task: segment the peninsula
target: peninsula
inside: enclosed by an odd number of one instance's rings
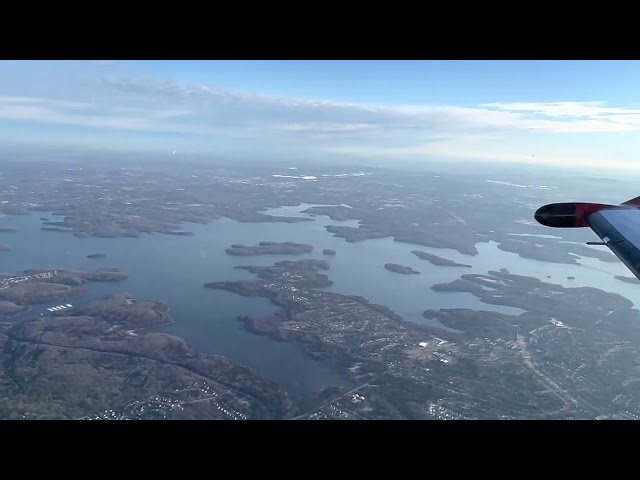
[[[89,293],[86,289],[77,287],[88,282],[117,282],[126,280],[127,276],[116,269],[100,269],[93,272],[84,272],[68,270],[28,270],[18,275],[0,275],[0,302],[5,302],[0,310],[0,318],[12,316],[20,312],[16,308],[26,311],[28,305],[45,304],[59,302],[63,302]]]
[[[30,308],[24,305],[19,305],[10,301],[0,300],[0,319],[4,319],[9,318],[15,315],[18,315],[25,312]]]
[[[235,269],[243,269],[255,274],[260,278],[272,282],[282,282],[308,288],[324,288],[333,285],[333,282],[328,279],[327,275],[318,272],[318,270],[327,270],[331,267],[326,260],[308,259],[293,261],[281,261],[277,262],[272,266],[236,266]]]
[[[281,419],[289,411],[289,402],[285,393],[271,382],[260,378],[247,368],[234,364],[224,357],[197,353],[178,337],[144,330],[171,322],[168,306],[160,302],[138,301],[130,294],[118,294],[103,300],[56,313],[53,318],[42,318],[4,326],[0,333],[0,414],[3,419]]]
[[[271,316],[243,316],[238,318],[249,331],[281,341],[296,341],[314,359],[325,362],[349,378],[350,384],[342,387],[330,386],[319,392],[311,409],[295,412],[293,418],[318,419],[413,419],[600,418],[635,418],[629,409],[635,397],[634,382],[640,379],[631,359],[640,352],[634,346],[640,339],[640,314],[626,298],[594,288],[567,288],[530,277],[514,275],[503,269],[481,274],[468,274],[453,282],[434,286],[435,291],[468,292],[487,304],[487,310],[456,309],[428,310],[423,313],[428,326],[407,322],[386,308],[372,304],[363,298],[299,286],[304,279],[293,279],[284,274],[261,281],[213,282],[205,287],[231,291],[241,295],[266,297],[282,309]],[[511,315],[491,311],[489,304],[514,307],[524,313]],[[586,364],[593,372],[587,375],[582,371]]]

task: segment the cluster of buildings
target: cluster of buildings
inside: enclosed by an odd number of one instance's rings
[[[15,276],[2,279],[0,279],[0,289],[8,288],[13,285],[15,285],[32,280],[41,279],[47,279],[60,274],[56,269],[52,271],[43,272],[36,274]]]
[[[82,417],[81,420],[148,420],[171,419],[175,410],[184,410],[184,406],[190,403],[208,400],[228,419],[239,420],[247,420],[247,415],[227,405],[218,398],[218,394],[205,382],[197,382],[187,387],[176,389],[170,394],[152,396],[145,400],[132,402],[119,409],[109,409],[97,414]]]

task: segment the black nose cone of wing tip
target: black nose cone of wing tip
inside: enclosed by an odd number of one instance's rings
[[[576,203],[553,203],[541,207],[535,212],[534,217],[537,222],[545,226],[558,228],[575,227],[576,215]]]
[[[553,214],[552,210],[551,205],[546,205],[537,209],[534,215],[535,220],[539,223],[548,227],[549,223],[549,219]]]

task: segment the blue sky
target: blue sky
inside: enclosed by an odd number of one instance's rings
[[[0,61],[0,142],[54,143],[157,151],[226,154],[297,159],[354,158],[396,163],[454,159],[640,169],[640,61],[348,61]]]

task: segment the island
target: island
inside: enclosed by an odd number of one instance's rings
[[[407,274],[420,274],[420,272],[415,270],[410,267],[397,264],[389,263],[388,263],[384,265],[384,268],[388,270],[396,273]]]
[[[227,254],[239,256],[249,256],[275,254],[297,255],[313,252],[313,245],[302,244],[291,242],[279,242],[263,241],[258,244],[258,246],[246,246],[242,244],[235,244],[225,250]]]
[[[0,233],[13,233],[17,232],[17,229],[8,227],[3,227],[1,228],[0,229]]]
[[[48,222],[49,220],[48,218],[44,217],[40,217],[40,220],[44,222]]]
[[[471,268],[471,265],[458,263],[451,260],[440,257],[423,251],[417,250],[412,250],[411,253],[415,255],[422,260],[426,260],[430,263],[434,265],[440,266],[457,267],[462,267]]]
[[[9,251],[11,250],[9,246],[2,244],[0,244],[0,252],[4,252]]]
[[[27,270],[18,275],[0,275],[0,302],[4,302],[4,308],[0,308],[0,318],[11,316],[20,313],[11,304],[15,305],[24,311],[28,305],[47,304],[57,302],[65,302],[71,299],[87,294],[88,290],[77,287],[88,282],[117,282],[126,280],[127,276],[116,269],[100,269],[93,272],[84,272],[68,270]]]
[[[60,232],[69,232],[70,230],[57,227],[41,227],[41,230],[47,231]]]
[[[195,235],[195,233],[190,231],[165,231],[163,232],[159,232],[162,233],[171,235],[184,236],[191,236]]]
[[[131,294],[117,294],[102,300],[56,313],[53,317],[41,318],[3,326],[0,335],[0,419],[234,419],[280,419],[286,416],[290,406],[287,396],[278,386],[257,376],[248,368],[234,364],[224,357],[197,353],[178,337],[149,330],[171,322],[169,307],[161,302],[137,301]]]
[[[618,275],[617,275],[613,277],[620,281],[631,284],[640,284],[640,280],[638,278],[634,277],[630,277]]]
[[[332,249],[323,249],[322,253],[324,254],[322,255],[332,256],[336,255],[336,250]]]
[[[96,259],[105,258],[106,256],[106,254],[102,253],[94,253],[96,254],[91,254],[87,255],[87,258],[90,259]]]

